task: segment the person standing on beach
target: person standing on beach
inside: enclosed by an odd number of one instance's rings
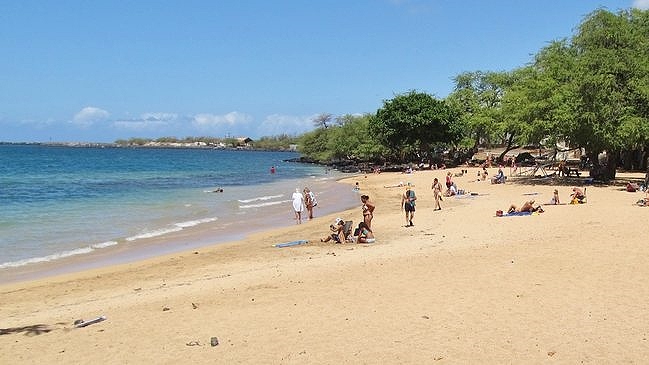
[[[410,183],[408,183],[405,191],[402,196],[401,203],[402,208],[405,213],[406,223],[406,227],[414,226],[412,221],[414,217],[416,196],[414,191]]]
[[[371,224],[373,217],[373,212],[375,208],[375,205],[369,200],[369,196],[367,195],[362,195],[360,199],[363,204],[362,208],[363,216],[363,222],[368,226],[366,227],[371,228]]]
[[[310,191],[309,187],[305,187],[303,191],[304,195],[304,200],[306,208],[308,215],[308,219],[313,219],[313,209],[317,204],[314,193]]]
[[[292,195],[292,204],[295,214],[296,223],[301,225],[301,214],[305,207],[303,195],[300,192],[298,188],[296,188],[294,193]]]
[[[438,179],[436,178],[435,177],[432,186],[435,202],[434,204],[435,208],[434,210],[441,210],[441,207],[440,202],[442,199],[442,186]]]

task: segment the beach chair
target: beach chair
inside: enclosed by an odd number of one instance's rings
[[[343,230],[346,240],[353,240],[353,221],[349,220],[351,221],[345,221],[345,223],[343,227]]]

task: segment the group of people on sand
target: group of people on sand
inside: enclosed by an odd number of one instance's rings
[[[368,195],[361,195],[360,199],[362,203],[362,207],[363,221],[361,221],[355,231],[351,233],[351,221],[347,222],[340,218],[336,218],[335,222],[329,226],[331,233],[325,237],[321,238],[321,242],[326,242],[333,241],[340,244],[347,242],[354,243],[375,243],[375,237],[371,227],[375,206],[373,202],[371,202]]]
[[[508,214],[526,212],[532,213],[535,212],[543,213],[544,211],[541,205],[535,206],[535,199],[530,200],[526,201],[519,207],[514,204],[510,205],[507,211]],[[573,187],[570,196],[570,204],[582,204],[586,202],[586,196],[584,190],[578,187]],[[549,203],[551,205],[557,205],[561,204],[558,189],[554,189],[552,198]],[[501,212],[497,210],[497,215],[501,215],[498,212]]]
[[[294,210],[296,223],[301,225],[302,221],[302,212],[306,211],[308,215],[308,220],[313,219],[313,208],[317,205],[317,201],[313,192],[306,186],[301,193],[298,187],[292,195],[292,206]]]

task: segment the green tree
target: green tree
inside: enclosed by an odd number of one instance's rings
[[[570,132],[572,139],[585,148],[594,166],[593,174],[605,178],[614,178],[621,151],[632,148],[639,143],[647,144],[647,134],[636,134],[647,130],[649,93],[649,49],[648,44],[649,26],[647,11],[632,10],[620,12],[616,14],[600,9],[590,14],[580,25],[572,41],[576,56],[576,65],[574,75],[572,80],[577,97],[575,101],[575,119],[577,123]],[[599,167],[598,154],[606,151],[608,161]],[[640,138],[628,138],[633,135]]]
[[[501,119],[501,105],[505,90],[504,87],[507,80],[507,73],[501,72],[474,71],[461,73],[454,78],[455,87],[453,92],[445,99],[460,112],[459,116],[464,127],[464,134],[471,142],[473,152],[477,151],[477,147],[482,144],[491,144],[494,140],[503,138],[498,133],[501,128],[496,125]]]
[[[411,159],[418,155],[430,156],[434,146],[439,144],[454,145],[461,139],[461,127],[458,121],[458,114],[443,100],[439,100],[428,94],[414,91],[399,95],[394,98],[383,103],[383,107],[369,120],[369,131],[383,144],[387,147],[393,156],[404,160]]]

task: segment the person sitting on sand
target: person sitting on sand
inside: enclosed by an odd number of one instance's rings
[[[456,183],[453,181],[450,186],[448,190],[446,192],[446,196],[449,196],[447,197],[458,195],[459,190],[458,189]]]
[[[503,168],[499,168],[497,174],[491,179],[491,183],[494,184],[504,184],[506,178],[502,169]]]
[[[359,243],[373,243],[375,242],[375,238],[373,232],[365,223],[366,222],[360,222],[358,228],[358,237],[356,242]]]
[[[550,202],[550,204],[555,205],[559,205],[560,203],[560,201],[558,191],[559,190],[555,189],[554,188],[553,197]]]
[[[583,191],[579,188],[577,187],[573,187],[572,191],[574,192],[570,195],[571,197],[571,204],[584,203],[585,195]]]
[[[335,223],[330,225],[329,228],[333,232],[324,238],[321,238],[321,242],[327,242],[333,239],[337,243],[343,243],[346,239],[344,229],[345,222],[341,219],[337,219]]]

